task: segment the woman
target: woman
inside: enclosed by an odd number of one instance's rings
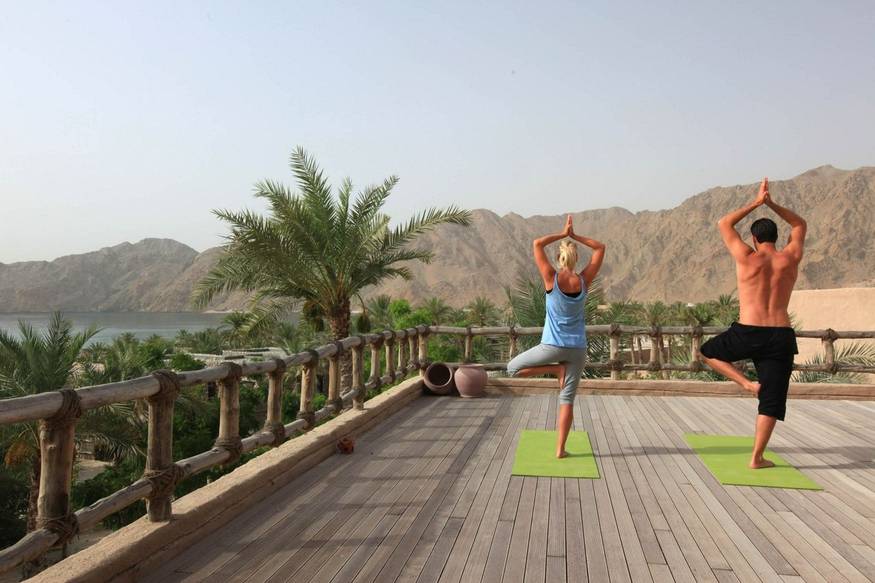
[[[573,414],[573,404],[586,356],[587,344],[584,318],[586,293],[601,266],[605,255],[605,244],[573,233],[572,217],[568,215],[564,231],[558,234],[545,236],[535,240],[533,245],[535,260],[546,289],[546,319],[540,344],[512,359],[506,368],[511,376],[527,377],[554,373],[558,379],[560,391],[557,423],[558,437],[556,454],[558,458],[566,458],[565,444],[572,424]],[[588,265],[578,274],[575,269],[578,260],[577,246],[566,237],[593,249]],[[545,246],[562,239],[557,259],[561,270],[555,271],[545,252]]]

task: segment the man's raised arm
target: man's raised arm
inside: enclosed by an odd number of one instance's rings
[[[801,259],[803,253],[804,241],[807,231],[807,224],[804,219],[789,209],[779,205],[772,200],[770,195],[767,195],[765,203],[771,209],[781,218],[791,226],[791,233],[787,245],[784,249],[785,252],[792,253],[797,259]]]
[[[753,202],[741,208],[727,214],[718,221],[718,227],[725,245],[735,259],[740,259],[752,253],[753,249],[744,242],[736,230],[734,226],[754,210],[765,202],[768,196],[768,180],[766,177],[761,183],[758,194],[757,199]]]

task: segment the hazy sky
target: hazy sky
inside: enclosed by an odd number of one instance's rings
[[[297,143],[308,148],[337,182],[348,174],[360,186],[397,173],[402,181],[386,209],[397,219],[424,205],[457,204],[523,214],[551,214],[617,205],[635,210],[665,208],[711,186],[752,182],[764,175],[784,179],[824,163],[846,168],[875,164],[875,3],[870,1],[668,2],[289,2],[42,2],[0,1],[0,262],[49,258],[148,237],[171,237],[201,250],[218,243],[224,228],[209,209],[253,207],[252,183],[266,177],[291,182],[286,158]]]

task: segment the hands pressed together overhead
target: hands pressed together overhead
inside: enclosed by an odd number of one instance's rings
[[[764,204],[768,205],[772,202],[769,190],[769,184],[768,179],[766,176],[761,182],[755,203],[759,206]]]

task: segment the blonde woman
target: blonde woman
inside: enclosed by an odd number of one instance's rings
[[[568,215],[565,228],[561,233],[545,236],[535,240],[533,244],[535,261],[544,282],[546,293],[546,317],[541,343],[517,356],[508,363],[507,370],[510,376],[528,377],[549,374],[557,376],[560,390],[557,423],[558,436],[556,454],[558,458],[566,458],[565,444],[573,421],[573,404],[587,352],[584,305],[588,289],[601,267],[605,253],[605,245],[600,242],[574,233],[571,215]],[[577,246],[574,240],[593,250],[589,263],[580,273],[575,271],[578,260]],[[557,259],[560,269],[556,272],[545,253],[545,246],[562,239]]]

